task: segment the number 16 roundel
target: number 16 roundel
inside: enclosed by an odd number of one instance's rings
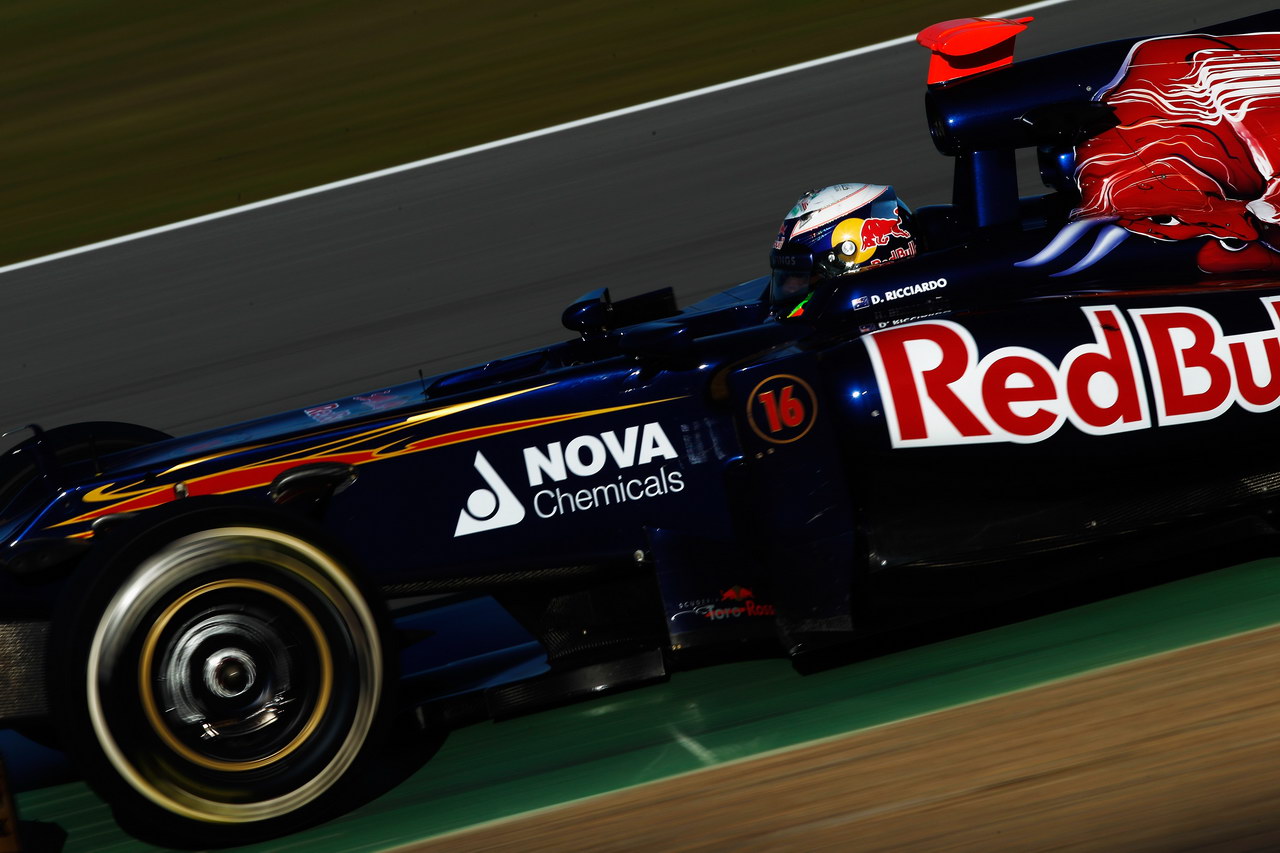
[[[779,374],[766,378],[754,388],[749,397],[747,407],[748,422],[758,436],[768,442],[779,444],[786,444],[800,439],[812,428],[817,412],[817,402],[813,390],[804,380],[789,374]]]

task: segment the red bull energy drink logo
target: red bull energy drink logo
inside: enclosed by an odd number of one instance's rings
[[[886,246],[892,237],[910,239],[910,235],[901,226],[900,220],[896,217],[892,219],[878,218],[868,218],[861,221],[860,240],[862,248]]]
[[[832,247],[846,264],[860,265],[871,261],[877,250],[887,246],[894,237],[911,242],[911,235],[903,228],[895,206],[893,218],[864,217],[851,217],[839,223],[832,232]],[[905,251],[900,247],[892,257],[906,257],[915,251]]]

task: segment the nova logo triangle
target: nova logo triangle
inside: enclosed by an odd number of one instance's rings
[[[523,506],[481,453],[477,451],[473,465],[488,487],[477,489],[471,493],[464,509],[460,512],[453,538],[514,525],[524,519],[526,512]]]

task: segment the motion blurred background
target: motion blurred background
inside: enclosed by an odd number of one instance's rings
[[[416,0],[272,0],[176,3],[156,0],[12,0],[0,6],[0,87],[6,131],[0,139],[0,265],[168,223],[909,34],[939,20],[976,12],[972,0],[909,0],[896,2],[716,0],[694,2],[489,0],[480,4]],[[857,117],[860,100],[883,80],[851,81],[847,97],[830,105],[833,116]],[[789,128],[795,134],[829,132],[834,126],[816,115],[811,126]]]
[[[761,274],[778,221],[802,191],[844,179],[893,183],[912,206],[947,200],[952,164],[932,150],[921,107],[927,55],[910,43],[849,61],[431,167],[396,178],[0,275],[5,324],[0,330],[0,427],[37,420],[46,426],[86,419],[129,420],[180,433],[368,390],[556,340],[559,309],[573,295],[606,284],[619,296],[673,284],[683,302]],[[0,266],[911,34],[936,21],[999,10],[966,2],[704,0],[700,2],[400,2],[11,0],[0,5],[0,116]],[[1180,605],[1158,597],[1017,630],[1018,656],[989,637],[925,649],[917,670],[892,657],[815,679],[798,679],[784,661],[765,661],[694,679],[459,736],[419,777],[449,817],[453,800],[485,804],[516,750],[527,768],[561,774],[568,741],[579,741],[592,757],[630,755],[646,766],[700,760],[689,745],[740,758],[744,732],[775,732],[782,707],[810,712],[791,732],[801,740],[814,723],[870,725],[1280,621],[1273,566],[1216,579],[1215,594],[1184,586]],[[1039,20],[1019,38],[1019,58],[1105,39],[1184,30],[1269,8],[1266,2],[1075,0],[1033,11]],[[1144,741],[1158,757],[1114,777],[1115,754],[1089,753],[1096,798],[1119,800],[1119,787],[1189,772],[1159,696],[1090,716],[1064,699],[1064,728],[1102,727],[1116,713]],[[1199,673],[1199,713],[1220,712],[1247,730],[1226,774],[1275,752],[1274,716],[1242,675],[1231,686],[1253,718],[1215,704],[1215,676]],[[104,809],[80,786],[22,805],[32,817],[79,821],[68,849],[90,849],[113,830]],[[67,777],[71,769],[7,734],[0,743],[21,788]],[[1112,699],[1138,684],[1185,689],[1192,676],[1176,670],[1107,682]],[[995,772],[990,791],[1045,790],[1035,768]],[[419,818],[424,789],[404,787],[388,806]],[[1205,739],[1218,719],[1185,717],[1188,740]],[[1054,779],[1069,777],[1079,751],[1064,742]],[[1180,789],[1165,798],[1194,818],[1196,801]],[[1075,815],[1051,801],[1022,816]],[[578,736],[591,721],[610,732],[597,743]],[[449,767],[488,773],[460,786]],[[1046,670],[1047,649],[1061,652],[1071,665]],[[951,739],[962,742],[982,724],[968,718]],[[965,802],[997,802],[976,788],[959,795]],[[1010,728],[1034,714],[1013,708]],[[1258,782],[1257,799],[1279,789]],[[621,729],[630,743],[604,741]]]

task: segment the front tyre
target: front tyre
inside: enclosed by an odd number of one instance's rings
[[[198,513],[137,535],[111,553],[78,607],[68,647],[73,670],[63,675],[67,694],[59,704],[76,755],[89,770],[89,780],[114,807],[122,824],[136,833],[172,843],[238,843],[289,831],[330,814],[381,727],[391,680],[383,618],[343,561],[279,519],[230,518],[226,513]]]

